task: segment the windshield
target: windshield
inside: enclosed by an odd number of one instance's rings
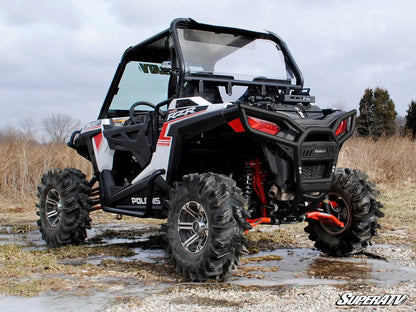
[[[161,63],[155,63],[135,61],[130,61],[126,66],[118,86],[118,91],[113,98],[109,110],[109,114],[112,116],[125,115],[134,103],[140,101],[146,101],[155,104],[167,99],[168,80],[170,76],[161,69]],[[142,110],[150,110],[150,107],[141,105],[138,109]]]
[[[185,62],[185,69],[186,73],[205,73],[223,75],[229,75],[238,80],[252,80],[256,78],[278,79],[292,83],[293,75],[287,69],[284,57],[276,43],[274,41],[224,33],[218,33],[193,29],[182,29],[177,29],[181,48]]]

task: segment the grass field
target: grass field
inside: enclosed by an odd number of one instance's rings
[[[63,144],[55,144],[43,145],[32,142],[18,141],[10,141],[0,144],[0,206],[13,207],[19,209],[32,209],[33,205],[36,200],[36,191],[42,174],[53,168],[76,167],[88,176],[92,175],[90,163],[77,154],[74,150]],[[387,185],[391,188],[399,188],[405,183],[413,183],[416,179],[416,142],[408,138],[396,137],[376,141],[360,138],[352,138],[345,143],[340,154],[338,166],[355,168],[367,173],[372,181],[378,184]]]
[[[339,166],[356,168],[367,173],[372,181],[376,182],[381,193],[380,200],[385,206],[384,211],[386,215],[381,221],[383,228],[379,231],[380,237],[374,239],[375,243],[406,244],[416,254],[416,142],[406,138],[395,137],[376,141],[353,137],[343,147],[339,160]],[[42,145],[27,142],[11,141],[0,144],[0,233],[21,233],[37,229],[36,223],[37,217],[35,209],[37,186],[43,173],[52,168],[61,167],[77,167],[89,176],[91,172],[90,164],[65,145]],[[111,261],[100,267],[87,264],[80,266],[62,264],[61,260],[82,257],[86,255],[102,254],[116,257],[128,254],[132,251],[119,246],[100,248],[93,248],[85,246],[71,246],[48,250],[35,250],[25,249],[17,245],[0,245],[0,269],[0,285],[1,293],[28,296],[35,295],[46,290],[71,288],[87,276],[105,276],[109,271],[121,275],[125,269],[116,261]],[[303,231],[304,224],[298,224],[272,232],[250,232],[248,238],[255,243],[263,242],[272,243],[274,248],[305,246],[312,246]],[[163,267],[164,272],[158,272],[154,267],[144,265],[129,269],[145,276],[153,275],[158,279],[169,278],[163,275],[171,267]],[[92,212],[93,224],[114,220],[114,215]],[[122,222],[159,222],[155,220],[143,220],[124,217]],[[83,286],[100,289],[99,282]],[[68,279],[59,278],[62,273],[72,277]]]
[[[72,149],[63,144],[55,144],[43,145],[31,142],[19,141],[8,141],[0,145],[0,225],[16,227],[16,231],[22,231],[26,227],[32,226],[37,217],[35,208],[37,188],[43,173],[53,168],[75,167],[84,172],[87,176],[91,176],[91,166],[89,162],[81,157]],[[345,143],[340,153],[338,166],[356,168],[368,174],[371,181],[375,182],[382,193],[381,198],[389,212],[386,220],[395,225],[400,225],[403,216],[412,219],[415,211],[415,197],[414,193],[416,182],[416,142],[408,138],[395,137],[374,141],[362,138],[352,138]]]
[[[55,144],[43,145],[31,142],[19,141],[8,141],[0,145],[0,225],[16,227],[16,231],[23,231],[28,227],[33,227],[37,217],[35,208],[37,188],[43,173],[52,168],[76,167],[88,175],[91,176],[91,167],[89,162],[81,157],[72,149],[63,144],[59,145]],[[416,142],[408,138],[395,137],[374,141],[362,138],[352,138],[345,143],[340,154],[338,166],[356,168],[368,174],[371,181],[375,182],[381,191],[381,199],[385,204],[385,208],[388,213],[385,219],[390,225],[401,226],[403,219],[414,220],[415,211],[416,159]]]

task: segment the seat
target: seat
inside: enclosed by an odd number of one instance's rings
[[[208,101],[212,103],[223,103],[219,90],[218,85],[213,82],[207,81],[203,81],[203,90],[202,95],[199,91],[199,80],[193,80],[187,82],[184,88],[183,95],[185,97],[189,97],[200,96]]]

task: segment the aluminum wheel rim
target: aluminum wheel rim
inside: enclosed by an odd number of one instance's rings
[[[208,218],[206,213],[202,205],[195,201],[189,201],[180,209],[178,217],[178,233],[181,245],[187,252],[194,253],[198,253],[202,251],[207,244],[209,231],[208,224]]]
[[[350,209],[348,204],[343,197],[338,194],[334,193],[329,193],[328,196],[329,200],[337,202],[339,208],[335,208],[331,206],[331,214],[338,218],[338,220],[342,221],[344,223],[344,227],[340,228],[333,226],[321,223],[321,225],[324,229],[326,231],[330,234],[333,235],[338,235],[342,233],[348,228],[349,228],[351,217]]]
[[[59,192],[55,189],[51,188],[47,194],[45,203],[46,209],[46,217],[48,222],[50,226],[55,227],[59,224],[62,209],[62,205],[60,196]]]

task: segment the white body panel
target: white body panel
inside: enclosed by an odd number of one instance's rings
[[[101,132],[93,137],[92,138],[92,142],[97,166],[99,171],[101,172],[106,169],[112,170],[113,164],[114,150],[110,149],[107,139],[103,135],[103,124],[109,124],[109,120],[107,118],[106,120],[96,121],[97,125],[92,127],[88,125],[84,127],[83,132],[93,130],[97,128],[101,128]]]
[[[192,118],[195,116],[219,110],[222,110],[229,105],[232,105],[232,103],[213,104],[200,97],[191,97],[192,101],[196,103],[196,106],[184,108],[177,112],[174,111],[168,114],[167,122],[164,123],[163,127],[158,139],[156,149],[153,155],[150,163],[132,182],[133,184],[149,176],[157,170],[164,169],[167,173],[172,145],[172,137],[168,135],[171,125],[179,122],[185,119]],[[207,106],[206,110],[193,113],[191,109],[200,106]],[[169,112],[176,109],[176,99],[169,104]],[[172,114],[177,114],[174,118],[172,120]],[[186,112],[186,114],[182,114],[179,112]],[[162,177],[167,178],[163,174]]]

